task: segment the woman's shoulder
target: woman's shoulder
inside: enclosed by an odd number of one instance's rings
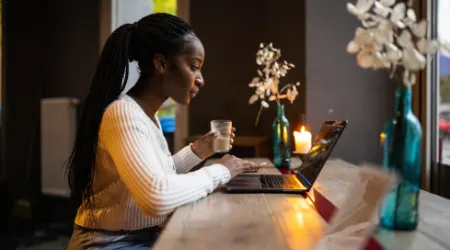
[[[122,96],[117,99],[110,104],[105,110],[103,116],[103,120],[107,119],[108,120],[134,120],[139,119],[137,120],[145,119],[146,117],[145,113],[136,102],[133,101],[130,97],[126,96]]]
[[[110,139],[119,136],[125,136],[129,137],[131,133],[138,132],[139,135],[148,136],[152,133],[151,124],[147,121],[149,120],[145,113],[135,101],[124,98],[119,98],[112,102],[104,111],[99,131],[99,142],[102,147],[106,148]],[[134,140],[132,137],[127,139]]]

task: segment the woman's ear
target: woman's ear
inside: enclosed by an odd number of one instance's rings
[[[155,68],[159,73],[164,74],[166,72],[167,68],[167,64],[166,60],[164,56],[160,54],[155,54],[153,60],[155,67]]]

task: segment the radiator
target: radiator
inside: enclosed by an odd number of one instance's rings
[[[65,173],[65,164],[67,159],[70,155],[75,140],[77,120],[77,107],[79,100],[72,98],[49,98],[41,100],[41,190],[44,195],[63,197],[70,197],[70,191]]]

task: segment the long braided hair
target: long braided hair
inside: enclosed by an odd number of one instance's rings
[[[118,98],[126,86],[129,70],[129,62],[137,60],[141,74],[136,84],[130,91],[137,92],[144,91],[148,82],[141,79],[153,73],[154,68],[153,59],[155,54],[160,54],[168,58],[175,56],[180,52],[189,38],[195,37],[193,29],[183,20],[173,15],[162,13],[157,13],[146,16],[134,24],[125,24],[116,29],[109,37],[103,48],[90,89],[85,101],[80,122],[72,152],[67,162],[67,176],[73,200],[79,205],[84,201],[89,208],[93,209],[93,178],[95,168],[99,129],[104,112],[108,105]]]

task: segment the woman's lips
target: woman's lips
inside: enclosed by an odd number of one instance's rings
[[[195,98],[199,92],[198,90],[194,91],[190,91],[190,96],[191,98]]]

